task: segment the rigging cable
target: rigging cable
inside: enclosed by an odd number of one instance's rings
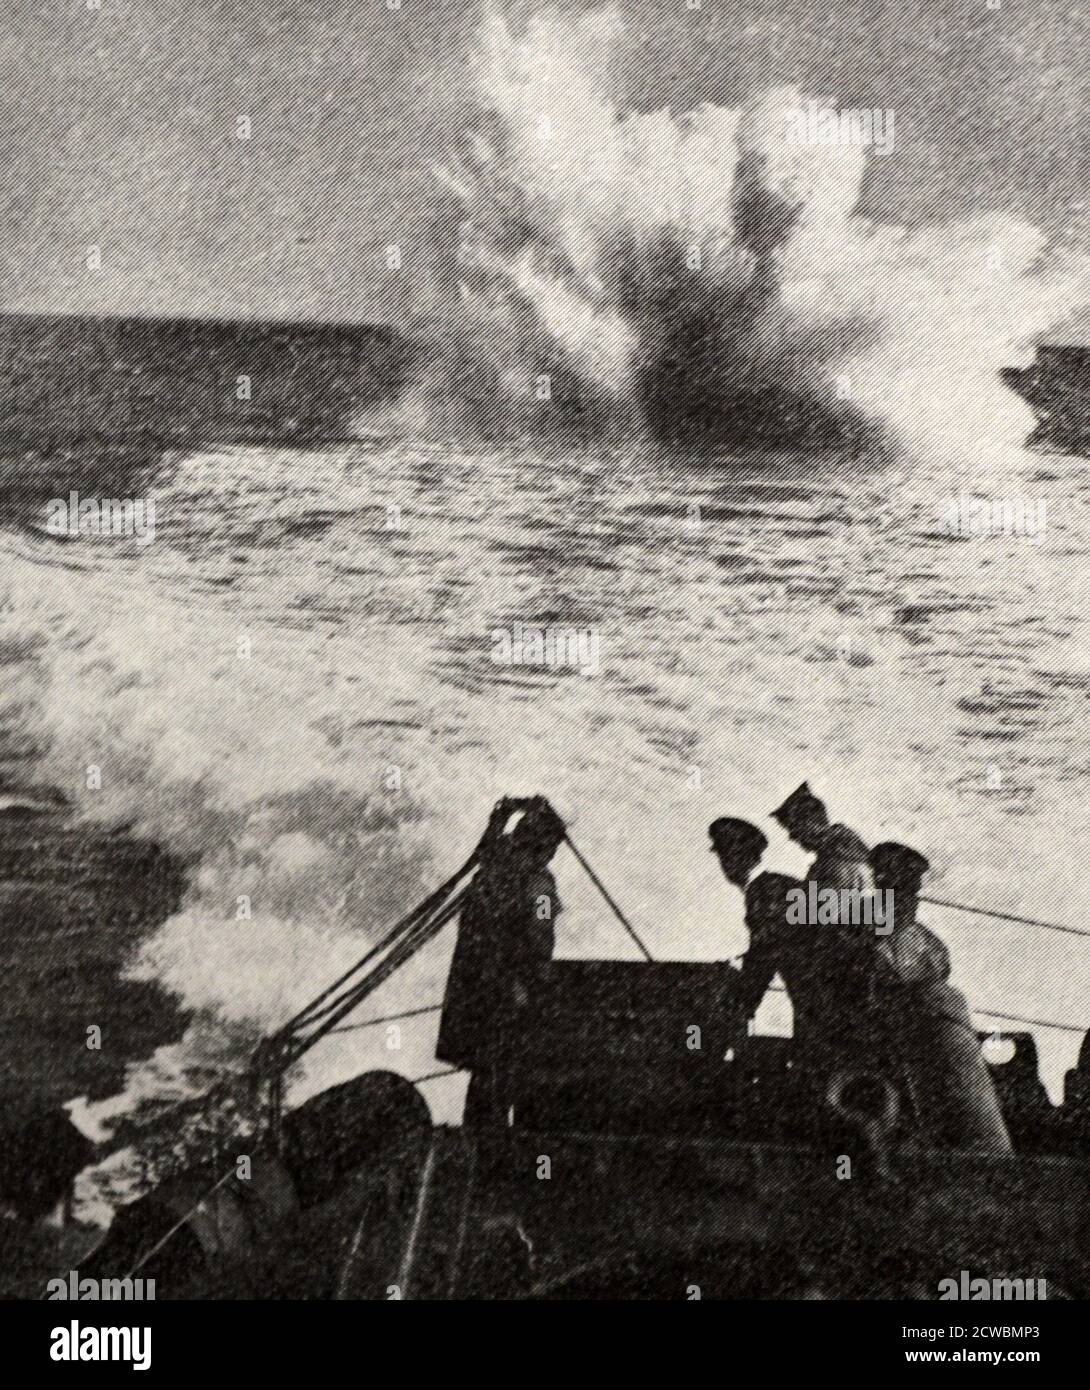
[[[606,888],[587,860],[576,847],[569,834],[565,832],[564,839],[580,864],[624,928],[635,943],[646,961],[653,962],[653,957],[636,930]]]
[[[966,913],[995,919],[1083,937],[1090,937],[1090,930],[1066,925],[1047,922],[1040,920],[1002,912],[990,909],[985,909],[929,897],[920,897],[919,901],[929,904],[959,911]]]

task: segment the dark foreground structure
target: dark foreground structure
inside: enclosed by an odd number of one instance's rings
[[[80,1272],[100,1277],[156,1277],[159,1297],[502,1299],[937,1298],[944,1279],[1021,1279],[1032,1297],[1090,1297],[1090,1045],[1068,1077],[1065,1105],[1053,1107],[1040,1083],[1031,1035],[1009,1034],[1008,1060],[989,1064],[1014,1146],[1012,1153],[938,1146],[923,1128],[895,1059],[882,1060],[861,1039],[857,1064],[835,1070],[788,1038],[737,1035],[738,970],[731,964],[559,960],[509,956],[496,884],[508,873],[509,904],[519,904],[527,886],[514,876],[527,862],[540,881],[540,860],[566,839],[563,824],[553,817],[524,856],[511,835],[506,860],[486,838],[460,872],[378,943],[359,964],[267,1042],[255,1060],[254,1081],[266,1098],[266,1128],[242,1179],[231,1148],[127,1208]],[[473,1044],[453,1022],[466,1009],[465,986],[452,971],[440,1035],[461,1036],[472,1096],[486,1077],[485,1103],[469,1106],[463,1126],[434,1125],[420,1089],[392,1072],[369,1072],[282,1114],[283,1077],[290,1066],[456,916],[461,935],[498,923],[487,991],[473,1001]],[[505,959],[520,988],[504,990]]]

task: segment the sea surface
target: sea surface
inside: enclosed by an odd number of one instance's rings
[[[499,794],[546,793],[658,959],[723,958],[745,950],[740,900],[707,851],[706,825],[722,813],[756,818],[771,835],[766,865],[796,870],[802,861],[766,815],[804,777],[866,840],[905,839],[930,856],[934,896],[1078,926],[1087,926],[1090,461],[1018,451],[990,489],[1046,502],[1044,538],[949,535],[943,509],[970,482],[945,465],[801,451],[680,457],[636,438],[566,451],[398,438],[311,448],[213,446],[168,452],[130,465],[132,495],[155,501],[155,539],[51,535],[45,528],[47,497],[93,486],[93,459],[24,459],[1,516],[5,917],[5,1089],[83,1100],[80,1123],[99,1135],[142,1099],[187,1096],[243,1063],[254,1043],[362,954],[375,934],[463,862]],[[926,920],[943,934],[982,1028],[1002,1025],[993,1011],[1082,1027],[1090,1021],[1090,940],[929,908]],[[375,1064],[416,1076],[434,1070],[435,1014],[330,1038],[308,1057],[292,1091],[297,1098]],[[566,851],[559,852],[559,953],[626,957],[634,949]],[[581,628],[596,642],[594,667],[498,664],[499,634],[518,625]],[[452,929],[371,1001],[370,1017],[440,999]],[[1054,1099],[1079,1042],[1078,1033],[1033,1027]],[[437,1117],[458,1114],[461,1078],[426,1083]],[[763,1027],[790,1028],[783,999],[765,1006]]]

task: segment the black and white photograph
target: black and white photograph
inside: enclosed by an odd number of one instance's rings
[[[10,1330],[44,1309],[24,1341],[33,1373],[81,1361],[157,1370],[236,1314],[282,1336],[348,1303],[735,1302],[730,1337],[788,1344],[847,1304],[881,1333],[883,1362],[1043,1363],[1090,1278],[1090,8],[1070,0],[8,0],[0,33],[0,954],[0,1296]],[[346,1337],[406,1328],[397,1310],[355,1309]]]

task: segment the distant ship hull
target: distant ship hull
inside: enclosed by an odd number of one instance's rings
[[[1006,368],[1001,373],[1003,380],[1028,402],[1037,417],[1038,423],[1031,442],[1045,443],[1063,450],[1080,453],[1090,452],[1090,349],[1080,347],[1044,346],[1039,349],[1036,362],[1026,369]]]

